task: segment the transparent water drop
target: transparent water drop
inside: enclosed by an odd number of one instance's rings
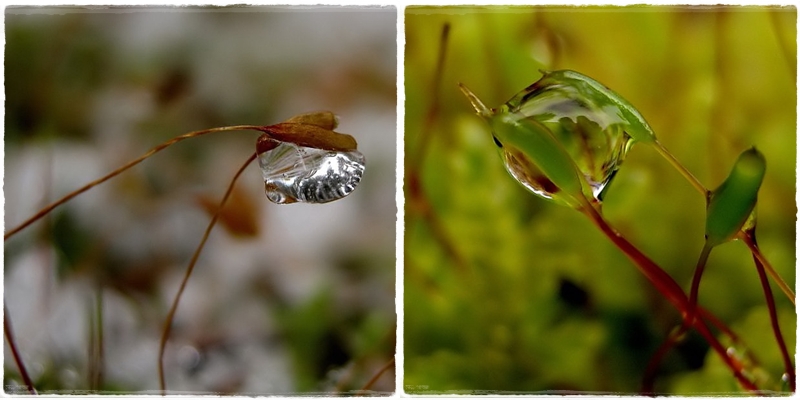
[[[590,189],[592,197],[602,201],[605,190],[617,172],[633,142],[629,131],[639,128],[631,125],[628,116],[623,113],[620,106],[601,97],[587,95],[586,88],[581,86],[579,81],[568,80],[563,82],[546,75],[541,80],[522,91],[506,103],[501,109],[521,118],[530,118],[545,126],[568,153],[583,176]],[[537,179],[532,182],[542,182],[543,184],[531,189],[535,194],[552,199],[553,195],[545,180]],[[506,165],[510,172],[513,168],[508,162],[514,155],[505,155]],[[535,171],[529,174],[536,175]]]
[[[657,143],[654,133],[639,112],[623,98],[598,82],[575,71],[561,70],[544,73],[541,79],[517,94],[499,108],[488,108],[462,84],[461,88],[479,115],[488,121],[492,128],[495,142],[501,151],[506,168],[516,179],[535,194],[569,206],[580,205],[580,197],[593,198],[601,202],[633,142]],[[576,192],[571,173],[577,173],[580,188]]]
[[[346,152],[326,150],[300,146],[291,143],[277,142],[276,146],[259,154],[258,159],[265,183],[265,193],[270,201],[280,204],[299,202],[314,203],[324,203],[340,199],[352,193],[360,182],[365,166],[365,157],[356,150]]]

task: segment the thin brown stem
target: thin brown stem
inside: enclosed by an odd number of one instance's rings
[[[4,333],[12,353],[12,355],[19,371],[22,379],[28,390],[32,394],[37,394],[34,385],[19,353],[11,325],[11,321],[8,310],[6,306],[6,302],[4,301],[3,309],[4,315]]]
[[[231,194],[236,182],[247,166],[258,156],[254,152],[239,169],[232,179],[218,207],[208,225],[203,235],[201,240],[192,257],[174,299],[165,321],[159,346],[158,361],[158,371],[161,394],[166,396],[166,386],[163,365],[164,354],[167,340],[168,340],[174,318],[179,302],[194,268],[209,236],[217,221],[224,206]]]
[[[211,133],[225,131],[248,130],[259,130],[264,127],[251,125],[240,125],[236,126],[231,126],[214,128],[196,131],[179,136],[152,148],[142,156],[120,167],[108,174],[91,182],[43,208],[27,220],[15,227],[5,233],[4,237],[4,241],[16,234],[49,213],[57,207],[67,202],[77,196],[111,179],[148,158],[158,152],[174,144],[187,139]]]
[[[362,392],[369,390],[382,375],[391,368],[395,365],[395,359],[393,358],[381,368],[359,391]],[[359,393],[359,395],[363,395],[363,393]]]

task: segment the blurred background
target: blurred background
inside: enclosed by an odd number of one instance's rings
[[[404,388],[411,393],[539,392],[558,391],[633,393],[639,391],[645,367],[659,345],[681,320],[674,310],[616,247],[579,213],[532,195],[506,173],[487,127],[456,87],[462,81],[490,107],[497,107],[542,76],[538,69],[573,69],[594,78],[629,100],[649,122],[661,142],[710,189],[720,185],[740,153],[754,144],[767,158],[767,173],[759,195],[757,231],[760,247],[777,271],[793,288],[795,280],[796,56],[796,8],[636,7],[618,8],[586,7],[455,8],[415,7],[406,8],[405,91],[405,177]],[[704,240],[705,200],[654,149],[637,144],[630,152],[604,199],[606,220],[687,289]],[[731,242],[713,250],[700,287],[700,302],[742,337],[749,350],[759,363],[752,368],[764,390],[788,390],[781,380],[784,369],[770,325],[764,296],[750,253],[742,242]],[[662,362],[655,391],[673,394],[728,393],[742,390],[729,370],[699,335],[691,334]],[[773,285],[783,335],[792,354],[795,348],[796,314],[792,303]],[[450,25],[444,52],[440,41],[445,23]]]
[[[10,7],[5,9],[5,226],[8,231],[51,202],[135,158],[157,144],[193,130],[240,124],[270,125],[304,112],[331,110],[341,118],[338,131],[354,135],[368,163],[360,187],[344,200],[321,205],[274,205],[266,199],[260,171],[254,162],[239,180],[230,203],[204,249],[178,309],[165,357],[167,387],[178,393],[276,394],[349,391],[361,388],[394,358],[395,311],[396,8],[296,7],[155,8]],[[73,393],[87,389],[108,392],[153,392],[158,389],[157,352],[163,323],[182,276],[214,210],[235,172],[254,151],[258,132],[222,132],[185,141],[163,151],[115,179],[69,202],[4,244],[5,299],[22,356],[40,393]],[[6,343],[4,364],[6,392],[20,390],[21,380]],[[370,389],[386,393],[394,391],[394,368],[389,368]]]

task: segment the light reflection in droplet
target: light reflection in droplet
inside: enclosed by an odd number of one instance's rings
[[[592,99],[582,95],[579,90],[567,85],[541,85],[532,91],[528,89],[513,97],[506,105],[508,110],[522,118],[531,118],[545,126],[571,157],[588,184],[594,198],[602,200],[603,192],[614,177],[624,158],[633,143],[626,131],[626,124],[618,108],[607,104],[595,104]],[[530,180],[523,184],[536,194],[546,198],[553,198],[554,187],[534,165],[525,167],[533,169],[527,175],[535,175],[535,179]],[[512,154],[505,154],[504,159],[507,169],[519,180],[514,171],[521,171],[513,162],[519,163],[520,157],[516,157]]]
[[[365,168],[365,158],[361,153],[355,150],[347,152],[335,151],[303,147],[290,143],[281,143],[273,149],[259,154],[258,158],[265,184],[265,193],[270,201],[280,204],[299,202],[314,203],[324,203],[340,199],[352,193],[360,182]]]

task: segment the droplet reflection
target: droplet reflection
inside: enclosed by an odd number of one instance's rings
[[[361,179],[365,166],[365,157],[358,151],[341,152],[304,147],[289,143],[282,142],[274,148],[259,154],[258,158],[265,184],[265,193],[270,201],[280,204],[299,202],[314,203],[325,203],[345,197],[354,191]]]
[[[569,154],[590,187],[592,196],[602,201],[604,190],[613,178],[633,143],[628,132],[628,122],[617,106],[606,102],[597,101],[572,82],[559,82],[555,80],[548,80],[543,84],[536,83],[518,94],[506,103],[504,109],[520,118],[531,118],[544,125]],[[546,198],[552,198],[552,192],[545,179],[536,179],[528,182],[527,186],[535,193]],[[507,154],[504,158],[509,171],[516,169],[508,163],[516,158]]]

